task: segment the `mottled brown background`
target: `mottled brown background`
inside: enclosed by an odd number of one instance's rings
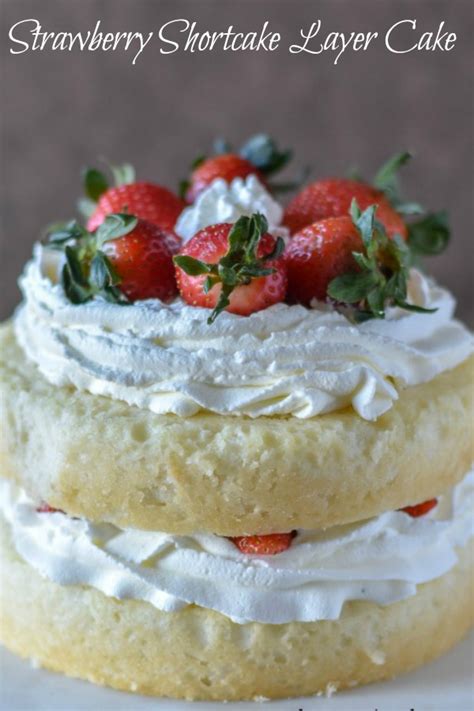
[[[431,263],[432,271],[461,298],[460,314],[473,323],[471,276],[472,256],[472,2],[463,0],[332,0],[307,2],[303,0],[176,0],[172,2],[156,0],[2,0],[2,237],[1,278],[3,300],[1,317],[9,314],[19,297],[15,280],[41,227],[53,219],[71,216],[79,189],[79,169],[102,155],[116,162],[127,159],[135,162],[139,175],[174,185],[184,174],[191,158],[207,148],[215,135],[225,135],[236,141],[262,129],[295,148],[296,165],[312,161],[315,175],[334,174],[358,164],[369,177],[384,158],[400,148],[410,148],[418,158],[404,173],[406,194],[432,206],[450,209],[455,238],[447,254]],[[105,30],[157,30],[167,20],[182,17],[197,21],[200,29],[224,29],[231,23],[245,30],[258,29],[266,18],[285,38],[276,54],[216,53],[159,55],[159,41],[152,41],[134,67],[125,53],[27,53],[15,56],[9,54],[8,28],[17,20],[37,17],[45,29],[74,31],[91,29],[99,17]],[[419,31],[435,30],[442,19],[459,37],[452,52],[389,54],[381,42],[367,53],[345,54],[334,67],[332,56],[289,55],[287,45],[298,40],[298,29],[321,17],[324,31],[385,30],[397,20],[416,17]]]

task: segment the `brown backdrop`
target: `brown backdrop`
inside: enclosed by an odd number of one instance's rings
[[[453,290],[460,300],[459,314],[473,323],[471,278],[472,208],[472,90],[471,79],[472,3],[468,0],[334,0],[330,1],[276,0],[176,0],[172,2],[156,0],[2,0],[2,156],[2,318],[8,315],[19,298],[15,280],[41,227],[54,219],[72,216],[79,191],[79,169],[102,155],[115,162],[133,160],[140,176],[153,178],[173,186],[185,173],[191,158],[209,147],[214,135],[225,135],[236,141],[260,129],[270,132],[283,143],[294,146],[297,166],[311,161],[315,175],[334,174],[358,164],[369,177],[384,158],[403,147],[414,151],[418,159],[404,172],[406,194],[433,207],[448,207],[452,216],[454,240],[448,252],[430,265],[435,275]],[[9,54],[8,28],[17,20],[36,17],[47,30],[88,30],[101,18],[105,30],[156,30],[167,20],[179,17],[197,21],[201,29],[223,29],[231,23],[247,31],[259,27],[266,18],[285,38],[282,48],[273,54],[216,53],[160,55],[158,42],[149,45],[134,67],[125,53],[31,52],[15,56]],[[324,31],[383,30],[399,19],[416,18],[419,30],[435,30],[442,19],[459,37],[451,53],[415,52],[403,55],[388,54],[381,42],[368,53],[344,54],[335,67],[332,56],[288,55],[285,40],[297,41],[299,28],[321,17]]]

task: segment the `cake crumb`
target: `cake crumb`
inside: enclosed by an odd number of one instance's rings
[[[136,682],[132,682],[130,685],[130,691],[135,692],[138,690],[138,684]]]
[[[253,696],[253,701],[258,703],[262,703],[270,701],[270,698],[263,696],[255,696],[254,698]]]
[[[330,698],[337,692],[339,685],[338,683],[329,682],[326,686],[325,693],[326,698]]]
[[[372,662],[376,665],[381,665],[385,664],[386,660],[386,656],[384,652],[380,650],[375,650],[372,652],[368,654],[370,655],[368,655]]]
[[[30,658],[29,663],[30,661],[30,667],[33,669],[40,669],[41,667],[41,665],[38,659],[34,658]]]

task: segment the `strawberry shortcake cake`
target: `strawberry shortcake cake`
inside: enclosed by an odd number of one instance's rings
[[[222,144],[219,154],[196,163],[179,196],[163,186],[137,181],[129,165],[115,170],[114,186],[96,169],[85,172],[87,218],[54,225],[36,246],[19,282],[24,298],[12,319],[1,327],[1,539],[0,636],[8,648],[50,669],[122,689],[177,698],[227,700],[312,694],[389,678],[442,654],[464,635],[472,623],[472,551],[474,488],[472,440],[472,336],[454,316],[455,298],[425,274],[420,260],[443,251],[449,235],[445,213],[424,214],[420,206],[400,200],[395,172],[410,156],[401,153],[386,164],[371,184],[360,179],[330,178],[306,184],[283,209],[274,175],[290,157],[265,136],[255,136],[237,152]]]

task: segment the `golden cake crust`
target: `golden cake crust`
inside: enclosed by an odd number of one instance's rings
[[[375,422],[366,422],[349,409],[305,420],[288,417],[251,418],[202,414],[189,418],[156,414],[103,397],[51,385],[26,358],[14,338],[11,324],[0,329],[2,424],[0,442],[1,474],[15,480],[32,494],[69,513],[97,521],[110,521],[119,525],[185,534],[203,530],[226,536],[328,526],[358,520],[436,496],[456,484],[470,467],[473,458],[472,431],[472,387],[473,359],[427,383],[405,390],[392,408]]]
[[[32,657],[47,668],[102,684],[147,694],[192,699],[235,700],[262,696],[272,698],[311,694],[336,688],[340,689],[391,677],[412,669],[442,654],[466,633],[473,621],[472,556],[467,548],[462,551],[458,565],[437,580],[420,586],[416,595],[401,602],[384,607],[365,602],[347,603],[340,620],[276,625],[256,623],[238,625],[216,612],[192,606],[176,613],[161,612],[145,602],[118,601],[90,588],[78,586],[63,587],[44,579],[18,556],[11,543],[9,530],[2,521],[0,548],[3,582],[0,592],[0,637],[9,649],[25,657]]]

